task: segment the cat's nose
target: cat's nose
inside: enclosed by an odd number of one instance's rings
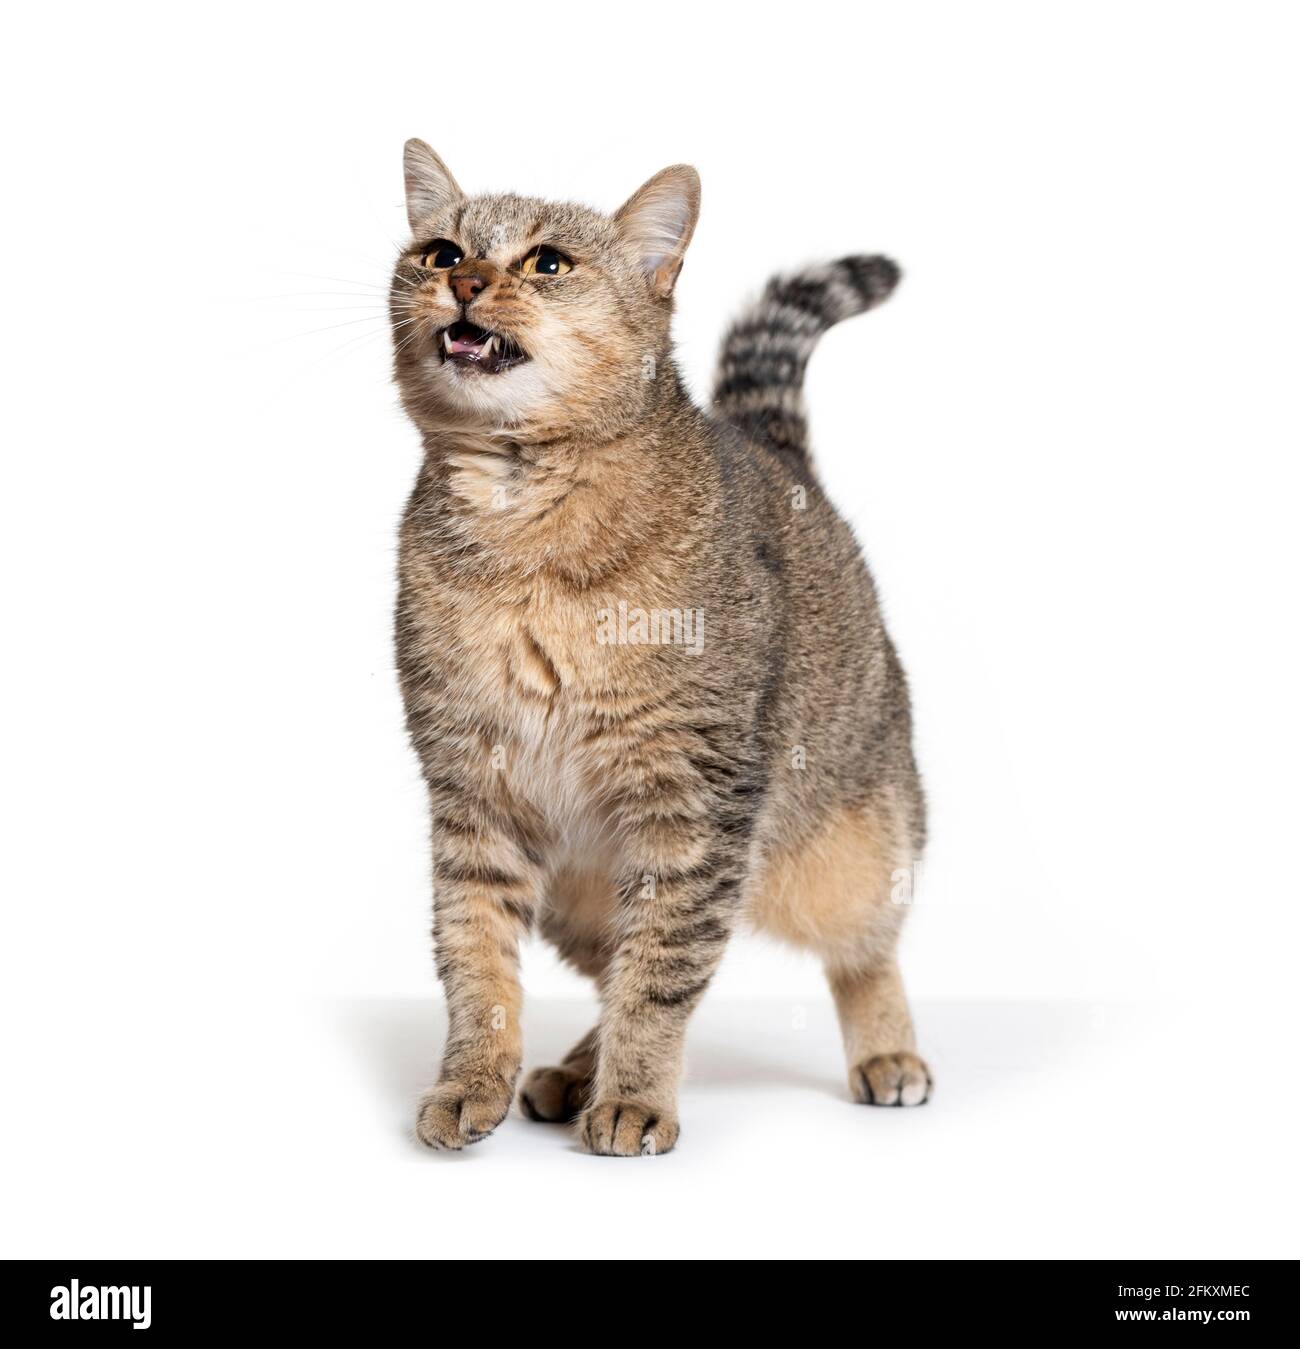
[[[487,285],[485,278],[476,273],[463,275],[457,275],[453,274],[450,278],[450,284],[456,299],[463,304],[469,304]]]

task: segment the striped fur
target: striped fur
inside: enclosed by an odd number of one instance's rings
[[[809,357],[821,336],[833,325],[882,304],[895,288],[902,274],[894,261],[879,255],[849,257],[770,280],[761,297],[730,328],[723,341],[713,394],[715,413],[764,444],[799,458],[807,458],[809,450],[803,383]]]

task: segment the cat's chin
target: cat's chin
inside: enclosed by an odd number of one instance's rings
[[[531,360],[512,367],[513,372],[488,372],[477,367],[431,354],[432,366],[426,366],[422,383],[424,396],[446,417],[459,424],[466,419],[492,428],[523,427],[541,418],[549,424],[555,420],[557,399],[548,382],[544,363]]]
[[[438,336],[438,348],[443,363],[471,375],[497,375],[527,362],[531,358],[517,342],[500,332],[483,328],[462,319],[442,329]]]

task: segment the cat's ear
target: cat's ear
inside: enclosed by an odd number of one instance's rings
[[[700,203],[700,179],[695,169],[688,165],[674,165],[659,172],[634,193],[615,214],[614,220],[624,238],[635,247],[652,292],[664,298],[671,293],[698,218]]]
[[[431,147],[421,140],[412,138],[406,142],[404,148],[404,167],[407,215],[412,231],[418,233],[420,225],[452,203],[463,198],[463,193],[444,163]]]

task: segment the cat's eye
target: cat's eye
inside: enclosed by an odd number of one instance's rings
[[[463,258],[463,252],[457,245],[448,240],[440,239],[431,243],[421,258],[421,266],[431,269],[443,269],[456,266]]]
[[[552,247],[543,245],[535,249],[522,260],[521,269],[524,275],[560,276],[572,270],[573,263],[558,250]]]

